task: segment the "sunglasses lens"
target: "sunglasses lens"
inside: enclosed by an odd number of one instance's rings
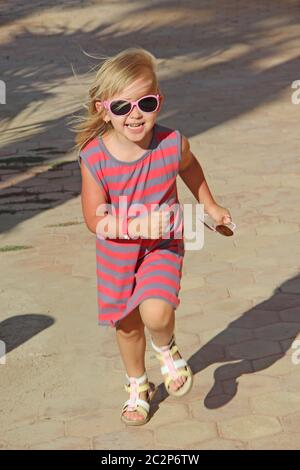
[[[130,103],[129,103],[126,101],[119,100],[117,101],[112,102],[110,108],[112,113],[119,116],[127,114],[130,111],[131,107]]]
[[[146,97],[139,101],[139,108],[144,112],[154,112],[158,105],[158,100],[154,97]]]

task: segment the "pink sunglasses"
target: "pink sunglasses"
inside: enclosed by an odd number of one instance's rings
[[[121,99],[117,100],[106,100],[102,102],[105,108],[111,111],[111,113],[117,116],[124,116],[130,113],[134,106],[138,107],[140,111],[148,113],[154,112],[158,109],[160,101],[161,95],[157,94],[158,95],[147,95],[142,97],[138,100],[134,101],[122,100]]]

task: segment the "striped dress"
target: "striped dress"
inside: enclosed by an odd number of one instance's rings
[[[181,156],[181,136],[179,131],[170,129],[156,123],[153,128],[152,140],[148,150],[139,158],[132,162],[123,162],[112,155],[105,145],[102,138],[98,136],[89,142],[80,153],[79,164],[81,164],[81,158],[106,195],[107,203],[113,207],[117,216],[121,214],[120,198],[126,196],[127,208],[141,203],[146,210],[170,209],[170,233],[158,239],[139,238],[135,239],[107,238],[96,235],[96,262],[97,284],[98,324],[115,326],[144,300],[150,298],[160,298],[172,305],[175,310],[180,302],[178,297],[184,253],[183,211],[178,199],[176,180]]]

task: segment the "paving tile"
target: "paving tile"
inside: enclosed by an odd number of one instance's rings
[[[247,445],[237,440],[236,441],[227,439],[223,439],[219,438],[220,439],[214,439],[201,443],[196,443],[195,445],[195,449],[202,450],[242,450],[247,449]]]
[[[240,343],[244,343],[244,342],[254,337],[251,331],[246,329],[231,327],[230,326],[225,329],[220,328],[213,330],[208,330],[200,334],[201,340],[203,344],[209,341],[213,343],[219,344],[224,346],[229,345]]]
[[[248,270],[243,270],[242,272],[240,270],[236,272],[230,272],[227,270],[222,272],[216,273],[206,274],[205,279],[208,284],[219,285],[224,285],[230,287],[237,287],[243,284],[249,285],[250,284],[254,284],[255,280],[254,279],[253,273],[250,269]]]
[[[283,380],[288,379],[289,374],[295,374],[297,369],[293,363],[290,356],[287,356],[283,353],[278,355],[270,356],[252,361],[253,368],[256,372],[260,371],[262,375],[272,376],[277,377],[283,377]]]
[[[300,305],[298,306],[281,310],[279,313],[279,315],[282,321],[285,322],[292,322],[299,323],[299,317],[300,309]]]
[[[118,432],[122,429],[122,424],[120,420],[119,414],[121,413],[122,403],[120,403],[120,409],[119,413],[116,413],[116,409],[113,408],[113,403],[112,404],[112,408],[108,409],[104,408],[100,411],[95,412],[95,413],[79,417],[80,418],[74,418],[66,423],[66,432],[67,436],[72,437],[76,437],[80,438],[85,437],[90,438],[94,436],[98,436],[109,433]]]
[[[157,444],[176,446],[177,448],[182,449],[188,448],[194,444],[203,442],[217,437],[217,432],[216,427],[213,423],[207,422],[196,422],[192,420],[184,420],[184,422],[172,423],[172,432],[170,433],[170,425],[162,425],[155,431],[155,435]]]
[[[23,447],[30,446],[44,442],[50,439],[60,438],[64,436],[64,427],[63,423],[55,421],[45,420],[46,421],[36,422],[36,423],[18,427],[4,431],[3,436],[5,440],[10,448],[15,445]]]
[[[263,339],[275,341],[278,341],[296,337],[300,330],[300,323],[286,323],[282,321],[280,322],[254,329],[254,333],[255,337],[259,339]]]
[[[282,349],[279,341],[275,341],[260,339],[253,339],[238,344],[230,345],[225,347],[227,357],[233,360],[244,359],[252,360],[261,358],[281,353]]]
[[[270,394],[261,395],[254,397],[250,398],[250,403],[254,413],[267,415],[274,416],[283,416],[291,413],[300,411],[300,399],[299,394],[285,391],[273,391],[270,400]]]
[[[222,422],[225,419],[230,419],[234,417],[237,417],[251,414],[251,410],[248,399],[244,397],[240,398],[238,395],[234,397],[227,396],[227,400],[222,399],[225,397],[215,396],[210,398],[206,400],[190,403],[191,414],[196,420],[218,423]]]
[[[90,440],[89,439],[69,437],[62,437],[64,438],[55,439],[30,447],[31,450],[91,450],[90,444]]]
[[[233,379],[223,380],[223,386],[224,392],[230,395],[238,394],[239,397],[253,397],[255,401],[258,396],[269,393],[274,393],[281,390],[281,383],[279,377],[270,377],[252,373],[248,373],[247,375],[243,375],[235,380]]]
[[[257,439],[253,440],[249,442],[249,448],[253,450],[300,450],[300,433],[294,432],[296,433],[284,433],[282,432],[265,438]]]
[[[165,401],[159,404],[159,409],[156,411],[147,425],[147,429],[152,429],[154,432],[162,426],[164,425],[168,426],[172,429],[173,423],[183,422],[189,418],[189,413],[188,406],[174,401],[172,403]],[[156,400],[154,400],[153,409],[156,410],[156,405],[155,407]]]
[[[281,421],[283,428],[284,431],[288,433],[292,433],[297,435],[299,431],[300,417],[300,412],[298,411],[297,411],[282,417],[281,416]]]
[[[154,449],[154,439],[153,432],[147,430],[146,425],[142,428],[142,430],[140,426],[135,429],[131,428],[127,428],[118,432],[107,433],[103,435],[99,436],[95,436],[92,441],[93,445],[93,450],[137,450]]]
[[[278,420],[275,418],[267,416],[260,416],[244,415],[243,417],[239,417],[222,421],[222,423],[219,423],[221,434],[224,438],[229,439],[247,441],[262,437],[271,435],[272,436],[282,431],[281,426]]]

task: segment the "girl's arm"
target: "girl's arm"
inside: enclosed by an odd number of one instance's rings
[[[208,213],[217,223],[225,224],[231,222],[231,216],[229,210],[217,204],[212,195],[205,178],[202,168],[197,160],[190,150],[190,145],[188,139],[184,136],[182,136],[182,143],[181,141],[182,153],[179,168],[179,175],[195,197],[199,203],[204,204],[204,212]]]
[[[110,214],[100,215],[96,215],[96,212],[100,205],[104,208],[104,206],[107,202],[105,193],[97,183],[93,176],[82,160],[81,161],[81,166],[82,184],[81,197],[82,209],[85,222],[90,231],[95,234],[97,233],[105,237],[115,238],[120,235],[118,234],[119,224],[117,218]],[[106,216],[107,222],[105,225],[105,232],[96,227]]]
[[[196,158],[190,150],[190,145],[188,139],[182,135],[182,150],[181,159],[179,167],[179,175],[195,197],[199,203],[204,204],[204,210],[207,211],[213,206],[217,204],[214,199],[211,193],[205,178],[202,168]]]

